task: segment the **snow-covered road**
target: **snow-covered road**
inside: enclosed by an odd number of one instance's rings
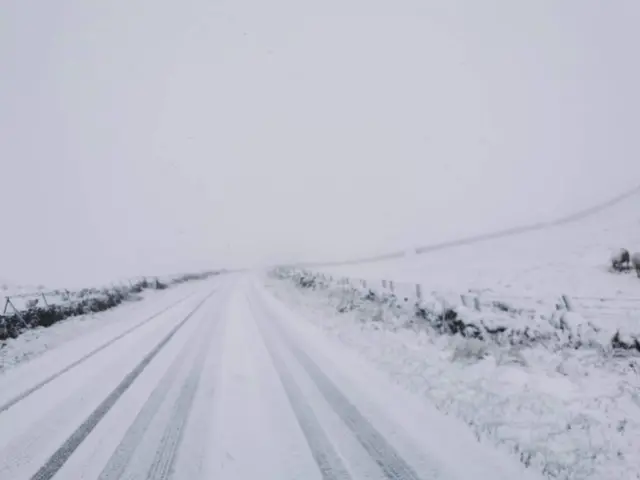
[[[486,479],[527,478],[529,473],[512,459],[479,444],[468,429],[392,383],[338,345],[321,335],[266,292],[253,277],[231,275],[208,281],[176,303],[157,300],[157,312],[152,317],[121,322],[120,331],[109,331],[110,336],[66,343],[0,376],[0,480],[39,479],[256,479]]]

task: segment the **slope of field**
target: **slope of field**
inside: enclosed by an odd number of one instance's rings
[[[640,328],[640,281],[632,270],[615,274],[609,266],[611,252],[622,247],[640,252],[640,195],[634,195],[615,205],[572,223],[386,261],[317,268],[293,278],[294,287],[274,278],[269,280],[270,288],[325,334],[350,347],[409,390],[420,395],[441,410],[465,421],[480,439],[513,453],[522,463],[552,479],[638,478],[637,440],[640,436],[639,370],[637,345]],[[457,313],[447,321],[446,308]],[[421,286],[421,298],[417,298],[416,285]]]
[[[481,442],[491,443],[511,453],[525,465],[551,479],[576,480],[597,480],[613,478],[637,479],[640,430],[639,372],[638,349],[621,347],[614,340],[615,322],[590,320],[579,314],[544,305],[532,310],[516,308],[506,311],[484,303],[478,311],[449,300],[437,293],[424,292],[423,300],[416,305],[391,293],[389,288],[364,288],[356,281],[328,280],[326,275],[283,270],[272,273],[267,283],[273,293],[295,310],[299,324],[312,323],[318,336],[347,346],[388,375],[390,379],[444,412],[465,421]],[[634,335],[621,335],[628,346],[633,344]]]
[[[623,247],[631,251],[640,251],[640,195],[634,195],[619,204],[572,224],[547,228],[519,235],[479,242],[392,260],[354,265],[327,267],[323,269],[334,274],[360,278],[418,282],[431,290],[454,290],[463,292],[472,289],[489,290],[506,294],[529,295],[558,295],[618,297],[640,297],[640,282],[633,273],[613,275],[609,268],[609,259],[612,251]]]

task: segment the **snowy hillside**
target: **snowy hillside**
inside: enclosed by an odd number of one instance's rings
[[[612,250],[624,247],[633,252],[640,250],[640,196],[634,196],[612,208],[572,224],[385,262],[326,268],[309,273],[288,269],[275,271],[268,283],[275,294],[292,305],[324,334],[349,347],[387,373],[394,381],[436,405],[439,409],[464,420],[482,442],[490,442],[515,455],[524,464],[552,479],[639,479],[640,392],[640,342],[640,280],[633,271],[614,273],[608,264]]]
[[[640,331],[640,280],[633,271],[613,272],[610,265],[611,253],[622,247],[632,252],[640,251],[640,195],[636,194],[616,205],[575,223],[542,229],[523,234],[469,244],[383,262],[319,269],[329,274],[367,279],[371,282],[392,280],[398,283],[419,283],[425,291],[458,298],[470,292],[489,302],[501,301],[519,308],[542,310],[554,308],[559,298],[566,295],[570,299],[575,310],[607,333]]]
[[[609,271],[609,259],[612,251],[624,246],[630,251],[640,251],[640,195],[635,195],[610,209],[602,211],[579,222],[509,237],[482,242],[389,261],[324,269],[336,274],[357,277],[418,282],[433,290],[447,290],[490,289],[495,292],[526,295],[567,294],[577,296],[640,297],[640,281],[633,275],[612,275]]]

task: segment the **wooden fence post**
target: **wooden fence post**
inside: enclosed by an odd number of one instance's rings
[[[570,299],[567,295],[562,295],[562,299],[567,311],[574,311],[574,308],[572,303]]]
[[[28,326],[21,314],[11,301],[10,298],[7,298],[8,303],[9,303],[14,311],[15,315],[19,318],[25,328],[28,328]]]
[[[415,285],[416,289],[416,296],[418,301],[421,301],[422,299],[422,291],[420,283]]]
[[[466,307],[469,307],[468,302],[468,297],[464,294],[460,294],[462,305]]]

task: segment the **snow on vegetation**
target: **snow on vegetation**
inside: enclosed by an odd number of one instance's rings
[[[362,280],[333,279],[328,274],[291,269],[280,269],[273,272],[267,283],[277,296],[300,309],[320,328],[356,350],[389,374],[397,382],[414,392],[425,396],[443,411],[465,420],[481,440],[492,442],[515,455],[526,465],[553,479],[637,479],[640,471],[640,351],[637,339],[640,325],[621,318],[611,326],[599,315],[588,318],[575,311],[577,305],[586,305],[590,299],[556,296],[497,298],[480,291],[460,295],[452,291],[425,291],[417,298],[414,285],[385,282],[385,287]]]
[[[35,291],[26,292],[24,288],[3,289],[0,299],[0,341],[17,337],[25,331],[39,327],[48,327],[69,317],[105,311],[117,306],[126,301],[134,301],[142,298],[138,295],[146,290],[164,290],[170,286],[179,284],[189,281],[205,279],[219,272],[201,272],[174,276],[164,279],[154,278],[150,279],[142,278],[126,285],[120,285],[102,288],[85,288],[77,291],[61,290],[47,291],[42,287]]]
[[[630,255],[628,249],[621,248],[620,250],[616,251],[612,254],[611,259],[612,268],[617,271],[622,271],[630,267]]]
[[[640,253],[636,252],[631,257],[631,262],[636,273],[639,278],[640,278]]]

